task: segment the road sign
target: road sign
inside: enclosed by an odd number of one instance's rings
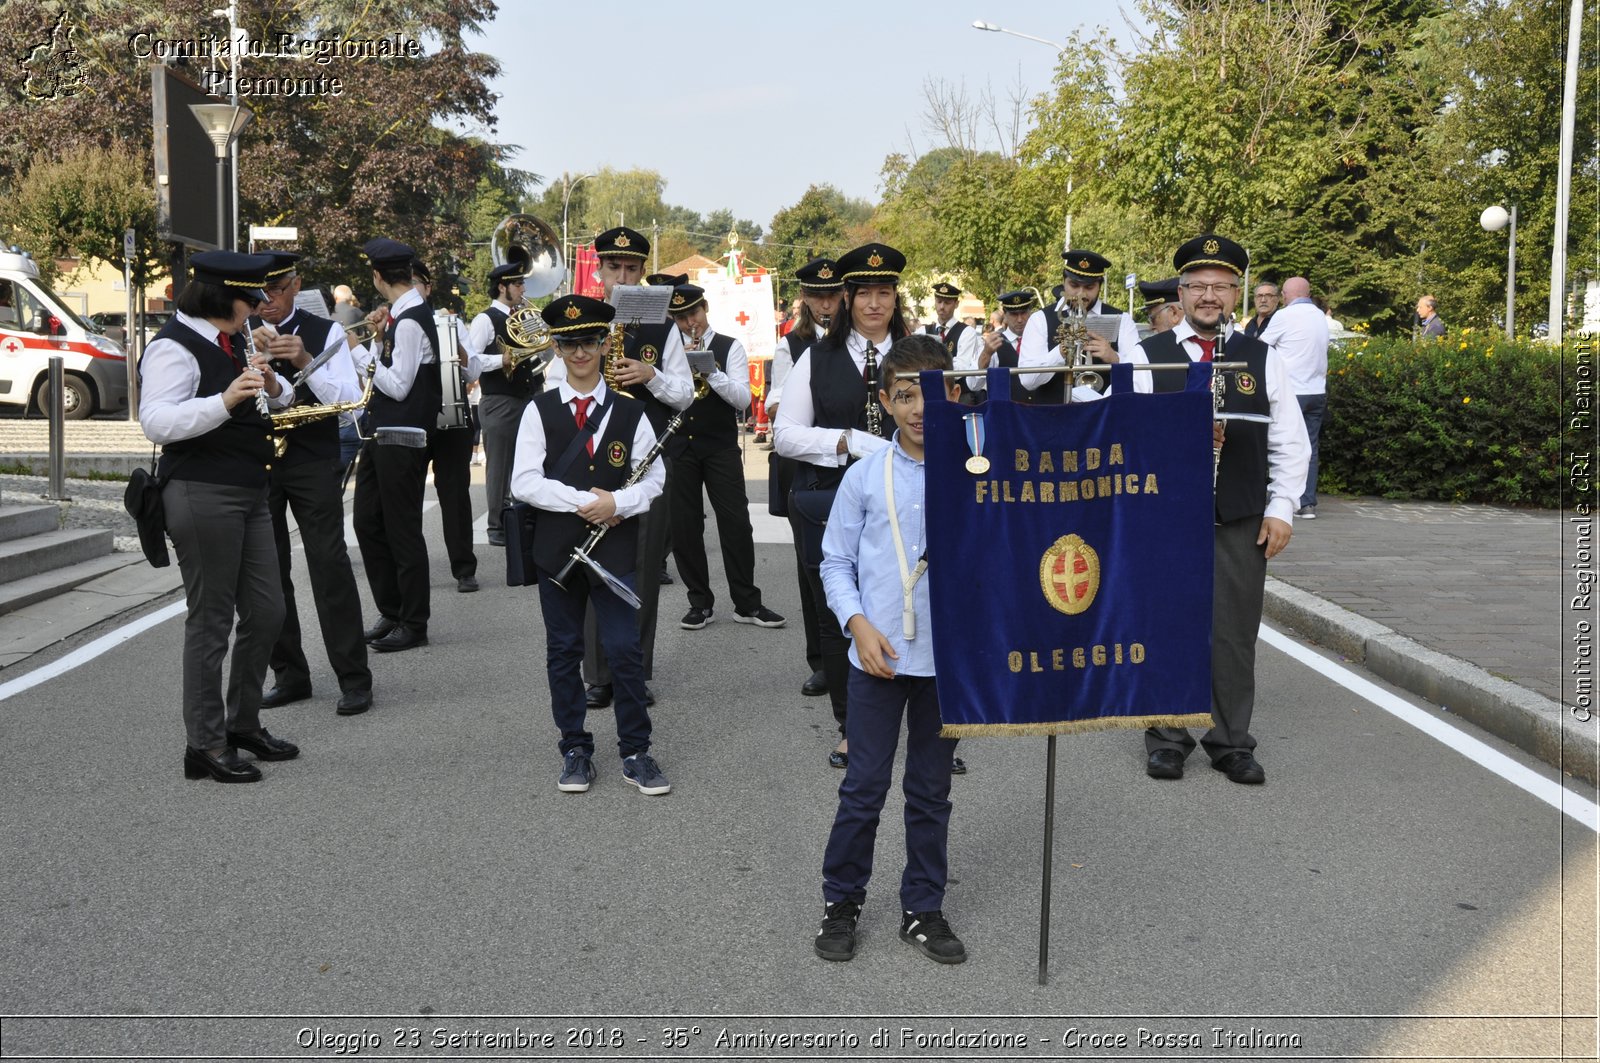
[[[298,228],[293,226],[279,227],[256,226],[252,225],[249,230],[249,239],[253,241],[296,241],[298,237]]]
[[[1131,272],[1125,275],[1125,289],[1131,291],[1136,287],[1137,281],[1137,277],[1136,273]]]
[[[129,228],[124,231],[123,246],[125,261],[131,262],[135,254],[135,230]]]

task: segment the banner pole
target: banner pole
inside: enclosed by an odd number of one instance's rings
[[[1052,884],[1057,736],[1053,734],[1047,737],[1047,771],[1046,775],[1043,861],[1041,900],[1038,983],[1041,987],[1048,983],[1048,953]]]

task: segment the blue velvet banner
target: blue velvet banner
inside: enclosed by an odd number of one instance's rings
[[[988,394],[997,397],[978,408],[947,402],[934,375],[924,375],[928,546],[932,636],[945,736],[1061,733],[1117,727],[1210,725],[1210,647],[1213,558],[1212,410],[1209,366],[1192,366],[1187,391],[1134,395],[1128,366],[1114,367],[1115,393],[1099,401],[1036,406],[1013,403],[1005,370],[989,370]]]

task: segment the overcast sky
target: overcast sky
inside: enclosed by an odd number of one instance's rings
[[[971,28],[977,18],[1025,34],[1062,41],[1076,28],[1105,24],[1125,43],[1132,36],[1116,4],[1066,0],[926,0],[913,4],[704,0],[701,4],[504,3],[485,36],[471,43],[502,61],[497,139],[523,148],[511,164],[558,180],[561,172],[589,173],[600,167],[657,169],[666,181],[664,200],[705,213],[725,207],[766,227],[777,210],[797,201],[811,182],[830,182],[849,195],[876,201],[883,158],[891,151],[937,147],[923,128],[923,84],[930,76],[965,82],[974,92],[990,81],[1001,100],[1020,77],[1030,97],[1049,88],[1055,57],[1045,44]],[[795,151],[799,133],[809,142],[828,145],[805,156]]]

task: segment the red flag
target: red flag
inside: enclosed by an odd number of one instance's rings
[[[604,286],[598,278],[599,264],[593,245],[576,245],[574,249],[574,274],[573,287],[574,293],[598,299],[604,298]]]

